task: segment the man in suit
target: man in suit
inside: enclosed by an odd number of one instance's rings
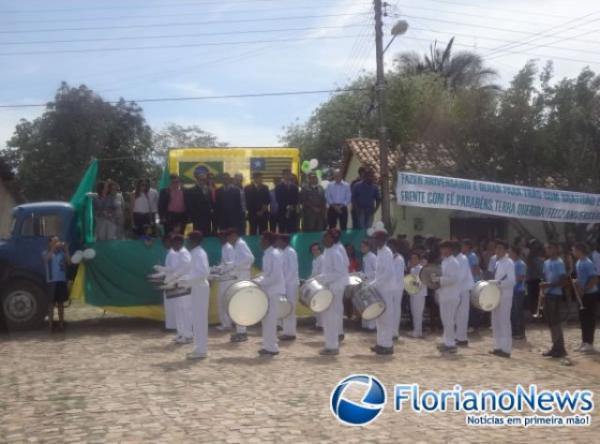
[[[208,171],[205,167],[199,166],[194,172],[196,183],[192,188],[185,191],[184,197],[187,216],[193,225],[193,229],[197,231],[201,231],[204,235],[208,235],[212,232],[211,227],[211,214],[213,209],[213,205],[211,193],[208,182]]]
[[[251,184],[245,187],[245,197],[248,216],[250,235],[262,234],[263,232],[267,230],[268,216],[270,199],[268,187],[263,184],[262,172],[254,172],[252,176],[253,180]]]
[[[228,173],[223,173],[223,186],[216,191],[215,208],[219,229],[224,230],[231,228],[236,228],[240,226],[243,220],[243,215],[241,201],[241,195],[238,188],[233,184],[231,177]]]
[[[279,209],[278,215],[279,223],[279,231],[282,233],[293,233],[297,231],[298,221],[297,207],[299,203],[299,193],[298,186],[295,182],[290,170],[286,169],[282,171],[283,175],[282,180],[276,189],[276,197]]]

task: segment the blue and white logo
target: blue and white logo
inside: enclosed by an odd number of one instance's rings
[[[375,420],[381,414],[386,402],[386,393],[383,384],[376,378],[370,375],[352,375],[342,380],[341,380],[331,393],[330,403],[330,407],[333,414],[338,420],[344,424],[354,426],[366,426]],[[351,386],[354,391],[359,389],[363,393],[361,401],[358,403],[345,398],[345,394]]]

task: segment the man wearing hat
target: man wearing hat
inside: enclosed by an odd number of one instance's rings
[[[397,315],[395,308],[397,285],[396,269],[394,261],[394,256],[391,250],[386,244],[388,234],[386,229],[382,227],[377,227],[372,233],[377,251],[377,255],[375,275],[372,285],[380,294],[384,301],[386,309],[376,320],[377,336],[376,345],[370,349],[377,354],[386,355],[393,354],[393,338],[395,331],[394,321]]]
[[[189,359],[204,359],[207,355],[208,329],[208,319],[209,297],[210,290],[208,279],[210,272],[208,257],[205,251],[201,246],[203,236],[201,232],[197,231],[192,231],[188,237],[192,259],[190,272],[183,281],[182,284],[191,287],[191,315],[193,328],[194,350],[186,356]]]

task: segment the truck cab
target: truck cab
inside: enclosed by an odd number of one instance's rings
[[[46,282],[46,273],[42,253],[47,247],[50,236],[57,236],[68,243],[72,252],[75,248],[76,216],[73,206],[63,202],[43,202],[19,205],[13,209],[10,238],[0,240],[0,309],[9,329],[28,329],[40,326],[48,312],[50,298],[49,287]]]

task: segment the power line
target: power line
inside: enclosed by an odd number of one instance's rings
[[[424,0],[429,2],[447,4],[454,6],[465,7],[469,8],[482,9],[488,11],[495,11],[511,13],[531,15],[531,12],[529,11],[515,9],[497,8],[491,8],[488,6],[480,6],[472,4],[467,4],[458,2],[443,0]],[[545,13],[536,9],[535,16],[542,16],[558,18],[564,19],[565,17],[562,15]]]
[[[213,20],[194,22],[176,22],[130,25],[101,26],[89,27],[57,28],[17,30],[1,30],[0,34],[20,34],[29,33],[52,32],[92,31],[100,30],[133,29],[144,29],[160,27],[191,26],[236,23],[248,23],[272,21],[292,20],[335,17],[352,16],[357,16],[363,14],[349,13],[342,13],[340,14],[322,14],[310,15],[290,16],[268,17],[259,18],[239,19]]]
[[[147,98],[128,100],[125,102],[146,103],[169,102],[194,101],[213,100],[222,99],[245,98],[276,97],[298,95],[311,95],[333,93],[356,92],[365,91],[369,88],[342,88],[338,89],[311,90],[297,91],[268,92],[258,93],[251,93],[223,95],[201,96],[174,97],[154,98]],[[23,108],[46,107],[49,103],[38,103],[34,104],[0,104],[0,108]],[[118,101],[109,101],[106,103],[115,104],[120,103],[123,99]]]
[[[0,57],[10,56],[25,55],[53,54],[62,53],[86,53],[109,52],[131,51],[142,50],[167,49],[194,48],[192,47],[216,46],[241,45],[281,42],[312,40],[347,39],[356,37],[356,35],[344,35],[340,36],[299,37],[278,39],[258,40],[254,40],[250,41],[246,40],[238,41],[193,43],[185,44],[161,45],[156,45],[132,47],[94,48],[47,50],[37,50],[0,53]]]
[[[160,39],[171,39],[210,36],[247,34],[262,33],[269,33],[293,31],[303,31],[333,29],[341,29],[359,27],[364,27],[364,24],[348,24],[350,25],[332,26],[316,26],[289,28],[265,29],[235,31],[213,32],[209,32],[182,34],[168,34],[140,36],[128,36],[104,38],[49,40],[16,41],[0,42],[0,46],[8,46],[40,44],[86,43],[91,42],[127,41]]]

